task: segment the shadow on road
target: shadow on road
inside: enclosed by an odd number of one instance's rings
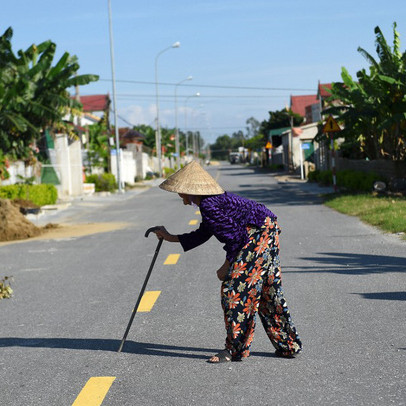
[[[333,273],[345,275],[360,275],[377,274],[391,272],[398,273],[402,273],[406,271],[406,258],[401,257],[374,255],[346,253],[317,253],[322,256],[314,257],[302,257],[301,260],[310,261],[316,264],[297,267],[293,268],[288,266],[283,267],[284,273]]]
[[[304,190],[303,186],[300,186],[293,183],[280,185],[270,184],[269,186],[258,188],[257,184],[249,185],[251,184],[241,184],[239,190],[228,190],[231,192],[239,195],[259,202],[264,204],[272,209],[272,205],[285,205],[289,206],[308,205],[320,205],[323,201],[321,197],[316,193]]]
[[[393,292],[386,292],[364,293],[353,293],[354,295],[358,295],[366,299],[381,300],[402,301],[406,301],[406,292],[404,291],[397,291]]]
[[[12,337],[8,338],[0,338],[0,348],[7,347],[55,348],[60,349],[84,350],[101,351],[116,352],[121,342],[120,340],[104,339],[57,338],[23,338]],[[130,341],[126,341],[124,346],[122,352],[134,354],[181,358],[203,359],[205,360],[219,351],[218,349],[178,346]],[[271,349],[270,353],[260,352],[251,352],[251,356],[264,357],[276,357]]]
[[[264,204],[272,209],[272,205],[280,204],[287,205],[307,205],[322,204],[321,194],[329,192],[329,189],[324,190],[315,184],[291,182],[278,182],[275,178],[279,173],[269,173],[269,171],[259,168],[248,168],[227,166],[217,169],[229,176],[234,176],[239,177],[239,185],[234,189],[221,184],[229,192],[234,193],[247,198],[252,199]]]
[[[216,167],[212,167],[219,171],[223,172],[227,172],[228,175],[235,176],[246,175],[259,174],[264,175],[269,174],[271,173],[269,169],[267,168],[263,168],[254,166],[236,165],[222,165],[224,166]],[[274,173],[278,173],[276,172],[271,172]]]

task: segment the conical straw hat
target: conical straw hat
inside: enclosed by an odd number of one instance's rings
[[[193,195],[215,195],[224,193],[224,191],[212,177],[209,173],[202,168],[197,161],[192,161],[179,170],[159,185],[160,188],[171,192]]]

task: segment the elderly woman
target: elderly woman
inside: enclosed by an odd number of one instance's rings
[[[192,161],[170,177],[159,186],[164,190],[178,193],[186,206],[191,204],[199,206],[202,218],[202,222],[197,230],[188,233],[177,235],[170,234],[162,225],[156,232],[158,237],[171,242],[179,242],[186,252],[204,243],[213,235],[223,244],[226,255],[224,263],[217,271],[218,278],[222,281],[221,298],[227,335],[224,350],[211,357],[207,362],[216,363],[238,361],[249,356],[254,334],[257,312],[271,342],[276,349],[275,354],[282,357],[292,358],[301,351],[302,345],[291,318],[281,286],[281,269],[279,257],[279,235],[280,231],[275,215],[262,204],[224,191],[210,175],[196,161]]]

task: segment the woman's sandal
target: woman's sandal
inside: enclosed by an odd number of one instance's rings
[[[209,363],[213,363],[213,364],[229,362],[233,359],[232,358],[230,354],[227,350],[222,350],[224,351],[221,351],[217,354],[216,354],[206,361]],[[213,358],[216,357],[217,357],[218,361],[214,361]]]

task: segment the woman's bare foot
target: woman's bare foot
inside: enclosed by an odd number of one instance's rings
[[[222,363],[229,362],[231,361],[231,357],[230,353],[226,350],[224,350],[214,355],[210,358],[209,358],[207,362],[212,363]]]

